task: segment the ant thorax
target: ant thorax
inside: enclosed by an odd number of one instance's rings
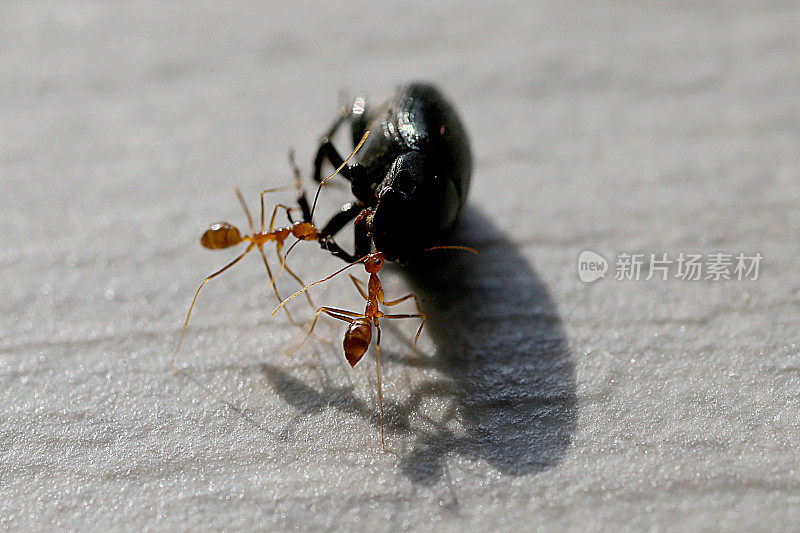
[[[291,229],[285,227],[283,228],[279,228],[272,231],[265,231],[255,232],[252,236],[244,238],[257,245],[260,245],[272,241],[276,241],[281,244],[286,240],[291,233]]]

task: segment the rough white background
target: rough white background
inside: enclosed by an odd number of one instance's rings
[[[800,522],[800,378],[799,347],[800,7],[789,2],[536,3],[443,2],[388,6],[371,3],[3,3],[0,7],[0,157],[2,245],[0,252],[0,525],[26,529],[138,528],[433,530],[790,529]],[[442,254],[414,273],[388,268],[382,276],[389,296],[418,291],[431,318],[416,362],[409,356],[414,324],[386,325],[383,338],[388,452],[380,451],[374,361],[369,356],[351,372],[340,354],[341,323],[322,321],[320,336],[290,358],[283,353],[301,334],[281,315],[267,319],[275,303],[256,255],[208,286],[198,303],[175,377],[167,366],[190,298],[200,280],[236,253],[204,251],[196,241],[205,224],[218,220],[245,223],[231,189],[239,184],[254,208],[259,190],[289,182],[286,150],[293,144],[307,173],[318,136],[334,116],[340,89],[364,91],[378,101],[399,81],[432,79],[452,96],[472,134],[477,171],[459,241],[478,247],[482,255]],[[587,286],[576,278],[577,255],[588,248],[612,258],[619,252],[761,252],[761,279],[752,282],[602,281]],[[308,282],[341,265],[312,246],[298,247],[292,263]],[[315,302],[358,310],[363,304],[346,278],[314,291]],[[325,190],[320,214],[329,214],[348,197],[345,187]],[[310,316],[305,302],[292,305],[298,316]]]

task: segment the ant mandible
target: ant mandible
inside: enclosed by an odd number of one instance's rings
[[[276,283],[263,248],[268,242],[275,242],[277,255],[282,264],[278,276],[284,268],[302,287],[306,285],[285,263],[285,255],[282,259],[280,253],[285,241],[290,235],[296,238],[296,242],[318,240],[318,233],[313,221],[313,215],[322,185],[329,179],[338,173],[361,147],[369,135],[369,130],[346,160],[327,178],[320,183],[313,206],[310,210],[300,183],[300,172],[294,160],[293,152],[290,150],[290,162],[295,172],[295,186],[299,192],[297,200],[305,220],[295,222],[290,213],[294,209],[279,203],[275,206],[270,221],[269,229],[265,229],[265,212],[264,195],[284,188],[282,187],[264,190],[260,193],[261,213],[261,230],[255,231],[252,217],[248,207],[240,191],[236,187],[235,192],[248,221],[250,233],[243,236],[237,227],[227,222],[214,223],[202,234],[200,241],[201,245],[208,249],[222,249],[232,247],[244,242],[248,242],[246,249],[238,257],[216,272],[206,277],[198,287],[188,311],[179,339],[171,360],[171,370],[177,375],[175,361],[187,328],[192,311],[201,290],[206,283],[231,268],[256,247],[262,258],[275,295],[280,302],[282,298],[278,291]],[[284,209],[292,226],[274,228],[275,221],[279,209]],[[290,322],[302,328],[294,319],[288,309],[284,307]],[[310,296],[306,295],[310,306],[314,307]]]

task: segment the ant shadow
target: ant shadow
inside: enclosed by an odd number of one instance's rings
[[[402,404],[384,400],[387,433],[411,435],[415,438],[407,453],[400,458],[401,471],[413,484],[431,486],[447,476],[446,457],[452,454],[487,462],[503,473],[517,476],[540,472],[557,464],[567,450],[576,427],[576,385],[571,354],[558,313],[544,283],[521,254],[484,215],[472,208],[465,211],[454,244],[476,248],[480,255],[444,251],[427,262],[405,269],[428,317],[426,330],[436,344],[436,355],[413,357],[384,352],[384,362],[432,368],[448,379],[426,380],[416,385]],[[325,387],[319,393],[272,365],[261,364],[261,371],[277,393],[298,410],[298,417],[333,407],[354,414],[379,425],[373,408],[353,396],[351,387]],[[424,429],[413,423],[414,413],[426,398],[446,399],[451,405],[448,414],[438,421],[425,418]],[[288,436],[289,425],[282,433]]]

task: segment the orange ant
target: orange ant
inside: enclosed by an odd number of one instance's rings
[[[303,345],[313,331],[320,314],[324,313],[333,318],[350,323],[343,337],[344,355],[352,368],[359,362],[368,349],[372,339],[372,327],[377,330],[375,349],[378,393],[381,421],[381,446],[385,451],[384,428],[384,413],[382,401],[382,390],[380,364],[380,348],[381,330],[379,322],[381,318],[393,319],[420,318],[421,322],[412,345],[412,353],[415,352],[417,342],[427,319],[421,308],[419,300],[416,295],[412,293],[394,300],[386,301],[378,274],[386,262],[384,253],[375,251],[351,263],[325,278],[304,287],[282,302],[273,312],[272,317],[291,299],[315,285],[328,281],[348,268],[363,262],[366,271],[369,275],[366,292],[361,281],[351,274],[349,276],[366,303],[364,314],[342,309],[322,306],[317,309],[306,337],[293,351]],[[386,314],[379,310],[379,304],[391,307],[413,298],[417,309],[417,314]],[[444,249],[457,249],[470,251],[477,254],[474,249],[458,246],[437,246],[427,250]]]
[[[294,222],[291,215],[292,208],[279,203],[275,206],[270,221],[269,229],[265,229],[265,212],[264,195],[285,188],[283,187],[265,190],[260,193],[261,209],[261,230],[255,231],[252,217],[248,207],[240,191],[236,187],[235,192],[248,221],[250,233],[242,236],[237,227],[226,222],[213,223],[203,234],[200,240],[201,245],[209,249],[222,249],[231,247],[248,241],[246,249],[237,257],[221,269],[205,278],[196,291],[180,334],[179,340],[172,357],[171,366],[173,373],[177,374],[175,363],[192,311],[201,290],[206,283],[224,272],[236,264],[256,247],[262,258],[274,292],[278,300],[282,301],[273,275],[262,247],[269,242],[275,242],[277,255],[282,264],[278,276],[284,268],[302,287],[306,285],[285,263],[285,256],[281,257],[280,253],[285,241],[290,235],[296,238],[296,242],[318,240],[317,230],[313,223],[313,215],[322,185],[341,170],[362,146],[369,135],[368,130],[360,142],[346,160],[327,178],[320,183],[312,209],[308,210],[308,204],[300,183],[300,172],[294,160],[293,152],[290,150],[290,162],[295,172],[295,186],[299,192],[298,203],[304,215],[304,221]],[[292,226],[274,228],[278,210],[283,208]],[[288,309],[284,308],[290,321],[302,328],[294,319]],[[306,295],[310,306],[314,306],[310,296]]]

